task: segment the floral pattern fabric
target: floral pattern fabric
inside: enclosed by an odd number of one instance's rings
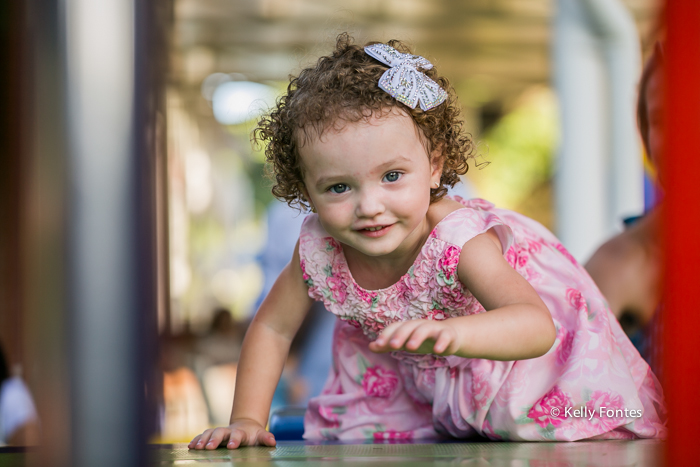
[[[308,216],[302,228],[299,251],[303,276],[312,298],[321,302],[339,318],[334,331],[333,365],[322,394],[310,401],[305,420],[305,439],[405,439],[450,436],[461,438],[479,435],[494,439],[521,440],[555,440],[661,438],[666,436],[664,402],[660,384],[622,330],[591,278],[551,233],[537,222],[479,199],[465,201],[456,197],[465,207],[449,214],[434,228],[411,268],[398,282],[389,287],[372,291],[361,288],[351,276],[340,244],[323,230],[316,215]],[[497,361],[394,352],[390,354],[373,354],[367,346],[389,323],[414,319],[442,319],[485,312],[484,308],[456,277],[461,248],[468,240],[491,229],[498,234],[507,262],[534,287],[551,312],[557,331],[556,341],[546,355],[533,359],[517,361]]]

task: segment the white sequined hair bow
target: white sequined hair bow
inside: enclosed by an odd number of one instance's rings
[[[434,66],[428,60],[421,56],[401,53],[392,47],[385,44],[378,43],[363,48],[367,54],[390,67],[382,76],[379,81],[379,87],[404,104],[414,109],[419,102],[422,110],[426,111],[444,102],[448,94],[435,82],[417,69],[429,70]]]

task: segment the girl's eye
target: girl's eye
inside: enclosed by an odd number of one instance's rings
[[[401,174],[398,172],[389,172],[389,173],[385,175],[384,179],[389,182],[393,182],[397,181],[400,177]]]
[[[333,193],[340,194],[345,192],[348,188],[348,186],[344,184],[337,184],[332,186],[328,189]]]

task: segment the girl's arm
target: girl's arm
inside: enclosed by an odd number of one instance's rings
[[[257,312],[246,333],[237,370],[236,386],[230,425],[206,431],[192,440],[188,447],[196,449],[215,449],[223,444],[232,449],[241,446],[261,444],[271,446],[275,445],[274,436],[265,430],[272,398],[286,360],[291,342],[303,321],[313,302],[307,292],[307,287],[303,280],[297,244],[292,260],[283,270]]]
[[[520,360],[541,356],[550,349],[556,339],[556,332],[549,310],[531,285],[509,265],[503,256],[499,239],[493,229],[466,242],[462,250],[458,270],[460,280],[488,312],[440,321],[428,320],[416,320],[392,324],[386,328],[376,341],[370,344],[370,349],[376,352],[402,350],[418,353],[429,353],[496,360]]]

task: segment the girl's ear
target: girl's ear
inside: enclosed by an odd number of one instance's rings
[[[315,209],[305,185],[301,184],[300,183],[299,188],[301,192],[305,201],[309,204],[309,206],[312,212],[315,212]]]
[[[442,146],[441,146],[435,150],[431,153],[430,159],[431,167],[431,181],[434,185],[436,181],[439,185],[443,169],[444,159],[443,151],[442,150]]]

